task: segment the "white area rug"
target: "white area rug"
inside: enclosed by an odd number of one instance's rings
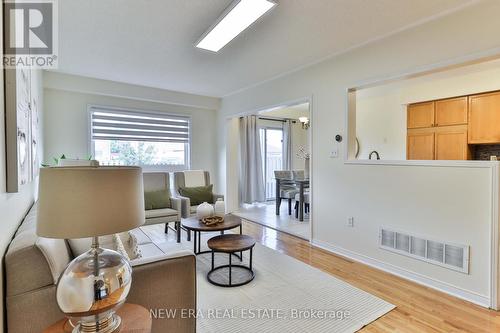
[[[304,332],[313,333],[318,332],[354,332],[392,310],[395,306],[315,268],[264,246],[256,244],[253,258],[255,279],[245,286],[230,288],[217,287],[209,283],[206,278],[206,273],[210,270],[211,260],[210,254],[199,255],[197,262],[198,306],[198,332],[204,333],[263,332],[269,333]],[[177,248],[192,249],[192,243],[185,240],[180,244],[173,243],[173,233],[163,234],[163,226],[150,226],[140,228],[157,241],[163,238],[164,242],[157,245],[164,251],[171,251]],[[225,254],[216,254],[216,264],[228,264],[228,256]],[[213,235],[204,234],[203,244]],[[244,263],[248,261],[248,252],[244,252]],[[232,263],[240,263],[235,257]],[[238,278],[236,271],[232,278]]]

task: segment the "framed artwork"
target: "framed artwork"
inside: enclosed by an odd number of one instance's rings
[[[7,170],[7,192],[12,193],[18,192],[20,187],[30,182],[38,175],[39,165],[39,114],[37,101],[32,98],[31,75],[31,68],[17,68],[15,69],[5,69],[5,76],[6,136]]]

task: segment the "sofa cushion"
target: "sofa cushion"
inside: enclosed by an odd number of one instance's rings
[[[145,211],[145,213],[146,219],[162,217],[177,217],[179,213],[179,212],[173,209],[169,208],[166,208],[162,209],[157,209],[149,210]]]
[[[207,186],[189,187],[179,187],[179,194],[190,199],[191,205],[198,205],[204,202],[213,203],[213,184]]]
[[[148,210],[158,209],[169,208],[171,207],[170,198],[170,192],[167,190],[160,190],[158,191],[154,191],[146,192],[144,193],[145,201],[145,209]]]

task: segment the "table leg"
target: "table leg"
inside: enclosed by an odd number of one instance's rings
[[[214,251],[212,251],[211,255],[212,253],[211,264],[211,270],[214,270]]]
[[[196,235],[197,237],[196,231],[193,232],[194,236],[193,234],[194,238],[193,244],[194,248],[194,252],[196,256],[197,253],[197,249],[196,251],[197,244],[197,242]]]
[[[243,261],[243,251],[240,251],[240,261]],[[241,236],[242,234],[242,224],[240,224],[239,228],[239,232]]]
[[[198,252],[201,252],[201,231],[196,232],[198,233],[198,237],[197,235],[198,241]]]
[[[276,200],[275,198],[276,206],[276,215],[280,215],[280,206],[281,202],[280,193],[280,180],[276,178]]]
[[[231,270],[232,266],[232,253],[229,253],[229,286],[233,285],[232,284],[232,268]]]
[[[253,254],[253,248],[250,248],[250,253],[249,266],[250,270],[252,270],[252,266]]]
[[[191,241],[191,231],[189,230],[187,230],[187,241]]]
[[[175,224],[176,224],[177,242],[178,243],[182,242],[181,241],[181,227],[180,222],[176,222]]]
[[[300,184],[300,192],[299,197],[300,195],[299,202],[299,221],[304,221],[304,185],[301,181]]]

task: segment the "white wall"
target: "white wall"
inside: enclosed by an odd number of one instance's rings
[[[380,154],[382,159],[389,160],[406,160],[406,104],[417,102],[472,94],[496,90],[500,90],[500,60],[494,60],[459,68],[451,69],[446,71],[427,75],[417,78],[409,79],[371,88],[364,89],[357,91],[356,108],[356,135],[360,142],[360,159],[367,159],[370,152],[376,149]]]
[[[45,88],[45,121],[46,125],[45,136],[45,149],[44,160],[49,163],[53,163],[51,158],[59,156],[64,153],[69,158],[84,158],[91,154],[89,143],[89,123],[87,107],[91,104],[168,112],[166,113],[189,115],[192,121],[191,152],[191,168],[211,171],[212,181],[217,181],[216,154],[216,111],[199,107],[175,105],[164,102],[156,102],[92,93],[69,91],[59,89]],[[109,84],[103,86],[104,90],[115,83],[104,81]],[[51,78],[48,86],[55,86]],[[65,75],[60,79],[64,81],[69,76]],[[73,82],[79,79],[71,76]],[[89,78],[82,78],[83,81]],[[62,88],[58,83],[57,87]]]
[[[237,161],[231,151],[225,148],[226,142],[231,142],[233,132],[224,130],[227,119],[233,115],[262,109],[307,97],[312,97],[313,150],[312,155],[312,199],[313,243],[354,258],[485,305],[490,304],[490,232],[495,215],[492,211],[492,185],[493,171],[489,164],[470,162],[472,166],[451,167],[406,165],[353,165],[345,163],[342,158],[330,158],[330,151],[336,147],[340,148],[340,156],[345,156],[346,140],[337,146],[334,138],[337,133],[346,137],[347,89],[374,80],[405,75],[406,73],[472,58],[480,54],[500,52],[500,21],[496,18],[500,8],[499,1],[485,1],[441,19],[400,33],[361,48],[267,82],[223,99],[219,117],[219,143],[221,147],[219,155],[223,172],[233,167]],[[378,249],[378,230],[382,224],[441,240],[471,245],[471,266],[469,275],[460,273]],[[227,182],[220,184],[226,188],[228,207],[237,207],[237,197],[231,196],[237,184],[228,172]],[[354,228],[347,227],[347,219],[354,216]]]
[[[406,108],[399,103],[399,95],[394,93],[388,93],[381,96],[368,96],[364,98],[357,98],[356,103],[356,137],[358,138],[360,149],[358,159],[368,159],[370,152],[377,151],[381,159],[386,160],[406,160]]]

